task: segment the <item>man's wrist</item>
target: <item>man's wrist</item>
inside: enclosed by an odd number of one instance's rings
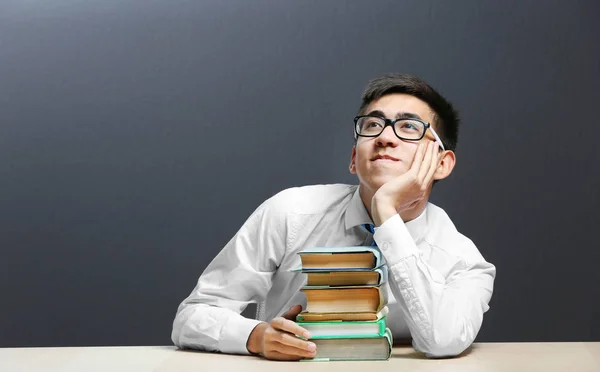
[[[246,346],[248,351],[253,354],[262,354],[262,341],[263,335],[269,324],[265,322],[261,322],[253,329],[248,338],[247,344]]]
[[[379,198],[373,198],[371,207],[371,211],[373,220],[376,226],[380,226],[386,221],[397,213],[393,203],[385,199]]]

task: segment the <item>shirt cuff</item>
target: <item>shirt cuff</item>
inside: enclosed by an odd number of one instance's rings
[[[224,328],[221,335],[219,348],[221,352],[229,354],[244,354],[249,355],[250,353],[247,348],[248,337],[253,330],[261,321],[255,319],[251,319],[241,316],[237,317],[232,317]]]
[[[395,214],[378,227],[375,228],[374,239],[378,247],[384,256],[389,267],[393,266],[409,256],[418,256],[419,252],[413,239],[399,215]]]

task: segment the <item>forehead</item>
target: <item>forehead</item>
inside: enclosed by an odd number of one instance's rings
[[[386,117],[391,119],[396,118],[399,113],[410,113],[418,115],[422,119],[432,124],[435,115],[433,111],[427,103],[416,97],[407,94],[395,93],[386,95],[370,103],[365,112],[365,114],[375,111],[381,111]]]

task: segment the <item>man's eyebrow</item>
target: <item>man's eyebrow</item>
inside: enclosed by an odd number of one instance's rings
[[[422,119],[418,114],[407,112],[400,112],[398,113],[397,113],[395,118],[398,119],[410,118],[414,119],[418,119],[422,120]],[[368,113],[367,116],[377,116],[382,118],[386,118],[385,114],[381,111],[379,110],[375,110]]]
[[[422,120],[422,119],[418,114],[407,112],[400,112],[396,114],[396,119],[407,118],[419,119]]]
[[[374,110],[366,114],[366,116],[375,116],[383,118],[385,118],[385,114],[381,111],[378,110]]]

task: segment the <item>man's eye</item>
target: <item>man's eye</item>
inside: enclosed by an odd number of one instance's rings
[[[379,127],[382,125],[378,122],[376,121],[372,121],[367,123],[367,127]]]
[[[418,127],[415,123],[409,122],[403,122],[401,126],[402,129],[409,130],[417,130],[418,128]]]

